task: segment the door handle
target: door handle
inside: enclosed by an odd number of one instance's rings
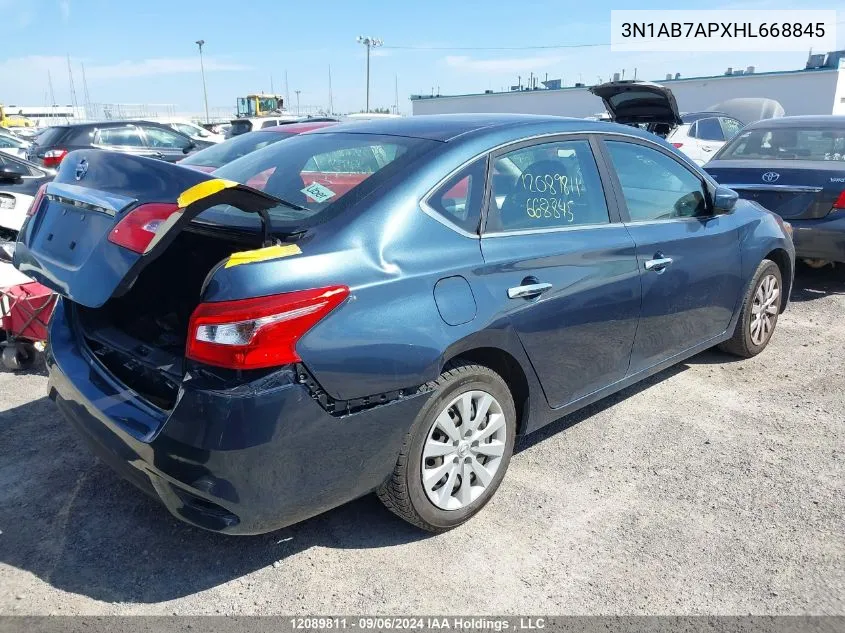
[[[702,146],[701,149],[706,152],[712,152],[714,148],[706,146]]]
[[[508,289],[508,297],[513,299],[516,298],[532,298],[540,295],[553,287],[551,283],[534,283],[515,287],[513,287]]]
[[[646,270],[649,271],[661,272],[673,262],[673,258],[664,257],[660,257],[651,260],[647,260],[644,265]]]

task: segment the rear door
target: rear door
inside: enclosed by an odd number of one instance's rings
[[[618,216],[613,196],[608,196],[596,159],[593,144],[587,136],[565,136],[511,146],[493,155],[489,180],[491,186],[481,244],[485,265],[481,275],[490,295],[504,306],[502,314],[514,327],[537,373],[550,406],[561,407],[625,377],[640,310],[640,283],[633,241]]]
[[[725,140],[725,136],[722,126],[718,117],[707,117],[696,122],[696,143],[699,149],[701,159],[701,163],[707,162],[724,144]]]
[[[603,141],[608,163],[612,165],[616,189],[625,224],[636,245],[636,253],[642,285],[642,308],[631,359],[630,374],[645,370],[724,333],[731,320],[742,290],[738,219],[732,214],[715,216],[711,215],[710,195],[704,179],[670,151],[648,141],[609,136]]]
[[[92,145],[98,148],[137,156],[154,157],[153,153],[149,150],[137,125],[129,124],[125,125],[101,127],[93,131]]]
[[[214,178],[204,173],[155,160],[119,153],[95,150],[76,150],[66,156],[54,181],[46,185],[33,203],[33,213],[25,222],[19,234],[14,255],[14,265],[21,271],[60,294],[88,307],[99,307],[112,296],[128,289],[144,267],[170,244],[178,232],[199,213],[217,204],[228,204],[253,212],[279,204],[277,199],[239,184]]]

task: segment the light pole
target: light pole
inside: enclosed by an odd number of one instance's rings
[[[206,117],[206,124],[210,123],[207,94],[206,83],[204,72],[204,68],[202,52],[202,48],[205,43],[206,42],[201,39],[194,42],[198,45],[201,65],[201,70],[203,86],[204,98],[205,109]]]
[[[300,96],[301,90],[295,90],[296,97],[297,101],[297,115],[300,115]]]
[[[383,45],[383,41],[380,39],[367,36],[358,36],[356,41],[365,46],[367,50],[366,61],[366,112],[369,112],[370,73],[370,52],[372,47],[378,47]]]

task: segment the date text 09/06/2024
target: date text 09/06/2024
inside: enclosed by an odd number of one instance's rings
[[[489,618],[481,617],[421,617],[360,617],[356,618],[317,616],[313,617],[302,616],[289,619],[293,630],[314,630],[349,629],[381,631],[386,630],[474,630],[486,630],[498,632],[509,630],[541,630],[546,628],[545,618],[537,617]]]

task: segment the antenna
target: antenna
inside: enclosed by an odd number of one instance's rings
[[[85,112],[85,116],[87,120],[89,117],[89,111],[91,107],[91,103],[84,66],[84,62],[81,62],[81,66],[83,81]]]
[[[329,115],[333,114],[333,102],[332,85],[331,70],[331,66],[329,63],[328,70],[328,76],[329,98]]]
[[[67,58],[69,78],[69,86],[70,88],[71,102],[75,112],[78,107],[78,105],[73,78],[70,58],[68,53]]]

